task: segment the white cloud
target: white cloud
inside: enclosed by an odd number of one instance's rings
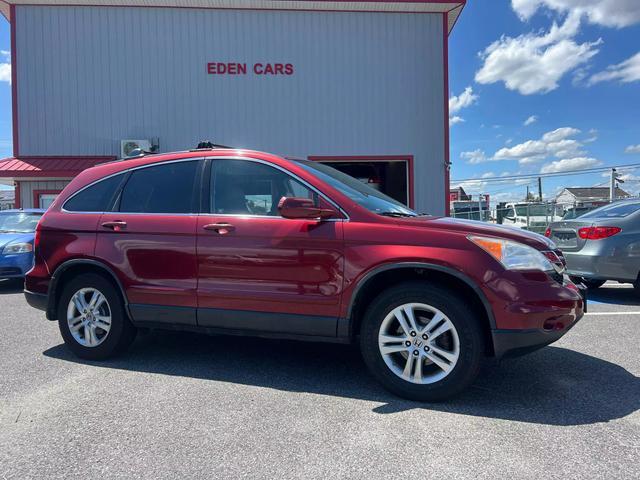
[[[485,154],[485,152],[479,149],[475,149],[477,150],[461,152],[460,156],[462,159],[466,159],[468,164],[478,164],[486,162],[488,160]]]
[[[449,125],[452,126],[456,124],[464,122],[464,120],[462,117],[458,116],[453,116],[449,118]]]
[[[625,153],[628,154],[640,154],[640,144],[636,144],[638,145],[630,145],[625,148]]]
[[[528,126],[534,123],[538,120],[538,116],[534,115],[531,115],[525,120],[523,124],[524,126]]]
[[[531,18],[539,8],[544,7],[563,14],[573,12],[581,16],[586,16],[589,23],[618,28],[629,26],[640,22],[640,2],[636,0],[511,0],[513,10],[517,13],[521,20],[525,21]]]
[[[589,137],[583,140],[583,143],[591,143],[595,142],[598,138],[598,130],[594,129],[590,129],[588,133],[589,133]]]
[[[519,164],[524,165],[540,162],[550,157],[563,158],[573,158],[583,156],[582,143],[574,138],[570,138],[580,133],[580,130],[570,127],[562,127],[544,134],[540,139],[534,140],[529,140],[511,147],[506,147],[502,148],[495,153],[492,160],[518,160]]]
[[[502,196],[511,196],[514,192],[504,192],[500,195],[491,192],[496,192],[496,190],[502,190],[515,186],[520,186],[529,184],[533,181],[529,178],[507,179],[500,179],[501,176],[508,176],[513,174],[510,172],[504,172],[497,176],[494,172],[490,171],[482,174],[477,178],[459,182],[459,186],[463,187],[466,192],[471,195],[490,193],[492,200],[496,200]]]
[[[485,84],[504,82],[506,88],[527,95],[550,92],[558,87],[558,83],[564,75],[589,61],[598,51],[596,47],[602,40],[578,44],[572,38],[578,33],[580,24],[580,15],[572,12],[566,18],[563,24],[559,26],[554,22],[548,33],[527,33],[514,38],[503,36],[479,53],[484,65],[476,72],[475,79],[478,83]]]
[[[563,127],[552,131],[548,132],[543,135],[542,140],[546,142],[558,142],[564,140],[568,138],[576,135],[580,133],[580,130],[575,128],[569,127]]]
[[[11,71],[10,56],[10,52],[4,50],[0,50],[0,56],[3,57],[0,63],[0,82],[7,82],[11,85]]]
[[[468,86],[460,95],[456,96],[452,96],[449,100],[449,113],[457,113],[462,109],[467,107],[475,103],[478,99],[478,95],[474,94],[472,87]]]
[[[449,124],[452,125],[463,122],[464,120],[461,116],[455,115],[463,109],[477,103],[478,95],[474,94],[471,86],[467,86],[462,93],[457,96],[451,96],[449,99]]]
[[[604,71],[595,74],[590,77],[588,84],[591,85],[606,81],[614,81],[616,80],[622,83],[628,83],[636,81],[640,81],[640,51],[628,59],[618,64],[608,66]]]
[[[602,164],[602,161],[589,157],[577,157],[573,158],[568,158],[555,161],[546,164],[541,168],[540,173],[554,173],[581,169],[595,167]]]

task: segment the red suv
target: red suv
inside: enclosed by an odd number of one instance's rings
[[[302,160],[288,160],[261,152],[216,148],[142,157],[98,165],[79,174],[58,197],[37,226],[34,267],[26,277],[25,295],[30,305],[45,311],[48,319],[57,320],[66,345],[80,357],[97,361],[127,349],[139,328],[167,328],[205,332],[346,343],[358,339],[365,361],[374,376],[391,391],[411,399],[438,400],[459,392],[473,381],[482,359],[526,352],[556,341],[583,316],[585,304],[578,288],[563,275],[563,259],[551,241],[540,235],[484,223],[421,215],[370,187],[324,164]]]

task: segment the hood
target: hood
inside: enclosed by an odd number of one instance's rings
[[[19,242],[29,242],[33,243],[34,239],[34,233],[0,233],[0,253],[5,246],[10,243]]]
[[[542,235],[515,227],[493,224],[485,222],[473,220],[466,220],[447,217],[420,217],[414,218],[398,219],[404,224],[409,223],[416,226],[421,226],[459,232],[469,234],[497,237],[516,241],[530,246],[539,250],[547,250],[557,248],[554,243]]]

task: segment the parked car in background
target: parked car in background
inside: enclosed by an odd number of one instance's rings
[[[550,223],[561,218],[555,211],[555,205],[551,204],[527,202],[521,202],[519,203],[507,203],[501,210],[499,217],[503,225],[512,226],[542,234]]]
[[[64,189],[38,224],[35,265],[25,281],[25,295],[30,305],[44,310],[49,320],[57,320],[65,344],[80,357],[96,360],[108,358],[129,346],[139,327],[181,329],[203,332],[347,343],[358,340],[367,367],[384,386],[401,396],[419,400],[439,400],[459,392],[473,381],[483,358],[526,353],[558,340],[582,317],[585,304],[577,287],[563,275],[564,266],[554,243],[540,235],[479,222],[420,215],[360,181],[320,162],[287,159],[259,152],[218,148],[116,161],[85,170]]]
[[[567,265],[567,273],[591,288],[598,288],[608,280],[634,284],[635,289],[640,291],[640,284],[638,276],[640,272],[640,200],[636,199],[616,202],[593,210],[571,220],[563,220],[551,224],[545,233],[563,252]]]
[[[595,209],[597,207],[572,207],[565,211],[564,215],[562,216],[562,220],[569,220],[577,218],[586,213]]]
[[[27,271],[32,268],[34,261],[33,252],[34,238],[36,226],[45,210],[30,209],[28,210],[8,210],[0,211],[0,279],[15,278],[23,278]]]

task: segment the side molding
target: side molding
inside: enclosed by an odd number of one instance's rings
[[[124,300],[125,307],[125,311],[130,315],[127,297],[120,281],[112,270],[108,266],[101,262],[90,259],[72,259],[61,264],[55,271],[51,278],[48,290],[48,303],[46,313],[47,320],[56,320],[57,313],[56,310],[57,305],[55,304],[58,285],[58,280],[65,271],[72,267],[80,265],[87,265],[98,268],[108,274],[115,282]]]
[[[362,288],[373,278],[380,273],[391,270],[405,268],[415,268],[440,272],[450,275],[465,283],[478,295],[485,309],[492,330],[496,329],[496,324],[492,309],[486,297],[480,288],[467,276],[454,269],[435,264],[418,262],[404,262],[400,263],[382,265],[375,268],[366,274],[358,283],[350,300],[349,308],[346,320],[349,324],[339,327],[339,335],[351,335],[353,323],[352,315],[356,300]],[[346,326],[346,332],[344,331]]]

